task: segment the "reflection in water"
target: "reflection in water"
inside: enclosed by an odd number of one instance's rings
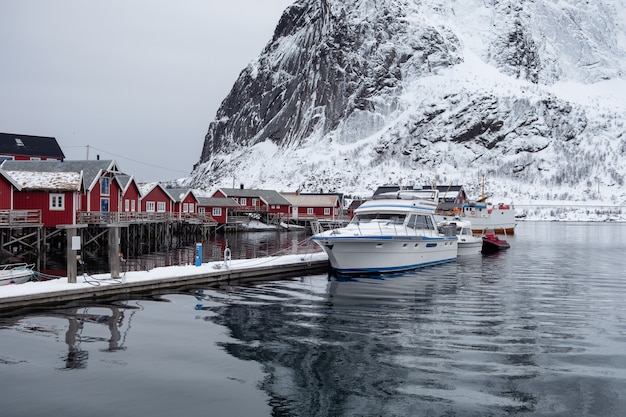
[[[463,276],[469,266],[461,264],[445,265],[404,274],[372,278],[327,279],[319,276],[292,283],[283,282],[234,289],[230,292],[205,291],[199,299],[212,302],[202,308],[216,313],[206,318],[227,327],[237,342],[224,343],[224,349],[237,358],[257,361],[263,364],[268,375],[262,386],[272,397],[275,410],[291,415],[417,415],[424,407],[438,413],[461,406],[476,412],[488,412],[492,407],[518,411],[531,411],[535,400],[532,394],[520,388],[517,381],[536,377],[532,337],[511,333],[506,323],[507,307],[502,298],[503,292],[494,288],[493,275],[469,284]],[[448,297],[464,299],[461,303],[449,304]],[[478,394],[483,400],[476,405],[472,398]],[[474,268],[482,261],[478,259],[470,267]],[[476,389],[468,387],[482,380]]]
[[[621,416],[626,408],[626,279],[626,256],[626,224],[530,224],[519,227],[508,251],[488,256],[471,256],[447,264],[403,274],[344,279],[322,275],[250,284],[232,281],[212,287],[181,289],[179,293],[136,295],[138,301],[119,300],[13,318],[0,318],[0,397],[6,410],[24,410],[20,416],[48,416],[55,408],[68,417],[107,415],[113,397],[119,404],[116,413],[131,415],[170,416],[182,410],[189,414],[241,415],[308,416]],[[81,372],[61,372],[67,367]]]
[[[68,352],[64,360],[66,369],[86,369],[89,357],[89,353],[85,346],[94,343],[106,343],[106,347],[101,350],[111,352],[125,349],[123,343],[131,326],[131,320],[137,309],[126,306],[122,308],[115,306],[100,306],[96,307],[72,308],[62,310],[56,310],[53,315],[67,318],[68,326],[65,335],[65,342],[68,348]],[[108,337],[94,336],[89,331],[91,326],[104,327],[108,330]],[[126,309],[132,310],[126,326],[124,322]],[[93,333],[98,333],[96,328]]]
[[[359,415],[523,415],[542,416],[565,415],[613,415],[624,406],[624,400],[609,393],[624,391],[626,377],[624,353],[614,359],[615,343],[624,348],[624,327],[614,320],[607,321],[604,312],[626,316],[622,300],[626,284],[615,277],[613,268],[592,267],[585,238],[573,238],[566,246],[527,236],[525,242],[510,236],[512,250],[487,256],[468,257],[453,263],[402,274],[351,278],[318,276],[246,287],[224,287],[199,293],[196,309],[213,313],[203,318],[227,327],[233,340],[222,344],[226,351],[237,358],[261,363],[267,375],[261,387],[269,394],[276,415],[354,416]],[[609,241],[625,248],[623,237]],[[554,412],[560,407],[568,412]],[[594,410],[581,413],[572,410]]]

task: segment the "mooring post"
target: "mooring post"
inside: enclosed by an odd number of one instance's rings
[[[60,225],[56,227],[65,230],[66,234],[66,264],[68,283],[77,283],[77,252],[81,250],[82,243],[80,237],[77,233],[78,228],[85,228],[87,225]]]
[[[109,263],[111,278],[120,278],[120,228],[115,225],[109,225],[108,236],[108,249]]]
[[[123,256],[120,249],[121,239],[121,233],[120,228],[129,226],[126,224],[115,223],[117,224],[108,224],[108,249],[109,263],[111,278],[120,278],[120,268],[121,260]]]

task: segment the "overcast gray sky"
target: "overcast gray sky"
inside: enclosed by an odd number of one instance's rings
[[[96,159],[116,159],[124,171],[142,181],[168,180],[187,176],[199,158],[207,129],[221,103],[241,71],[263,48],[270,39],[284,9],[296,0],[111,0],[103,1],[71,0],[0,0],[0,132],[56,137],[67,159]]]

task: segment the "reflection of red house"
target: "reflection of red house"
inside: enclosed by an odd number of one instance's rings
[[[212,217],[219,224],[224,224],[228,223],[228,213],[236,210],[240,207],[234,200],[227,198],[218,198],[198,197],[198,214],[203,214]]]
[[[75,225],[77,212],[80,208],[80,199],[82,188],[82,175],[78,172],[40,172],[18,171],[6,171],[21,188],[14,191],[14,197],[13,210],[41,210],[41,217],[44,227],[55,227],[59,225]]]
[[[142,187],[142,195],[140,203],[142,212],[151,213],[159,213],[168,214],[173,212],[174,201],[168,192],[159,184],[155,183],[156,184],[149,184]]]
[[[284,198],[281,194],[273,190],[267,190],[236,188],[220,188],[214,193],[212,197],[217,198],[230,198],[237,202],[239,206],[238,210],[242,212],[258,212],[272,214],[276,214],[282,217],[289,215],[291,208],[289,201]]]

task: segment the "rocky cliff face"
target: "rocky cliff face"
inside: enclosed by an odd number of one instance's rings
[[[200,159],[188,183],[201,189],[234,182],[280,189],[337,189],[344,192],[366,192],[385,182],[431,182],[435,176],[442,181],[463,183],[482,174],[501,179],[512,193],[518,184],[533,184],[552,193],[589,188],[591,183],[613,188],[618,199],[623,191],[626,142],[622,134],[626,106],[618,91],[624,84],[621,78],[624,64],[624,22],[619,20],[626,10],[623,1],[531,0],[522,3],[506,0],[479,1],[391,0],[300,0],[285,10],[269,43],[259,57],[243,70],[209,127]]]

